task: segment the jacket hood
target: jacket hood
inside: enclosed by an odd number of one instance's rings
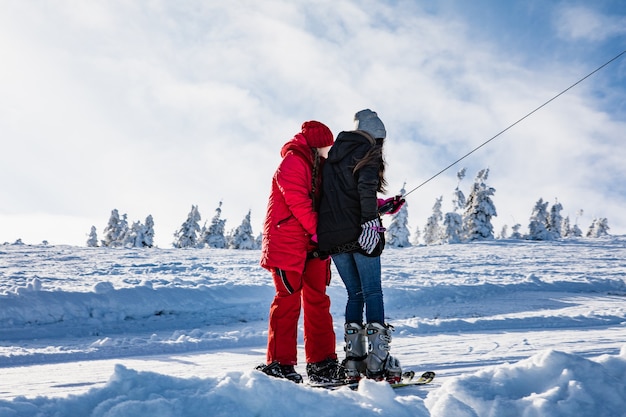
[[[306,139],[302,133],[298,133],[293,138],[283,145],[281,149],[281,157],[284,158],[290,151],[298,154],[304,157],[308,161],[312,164],[313,162],[312,148],[308,144]]]
[[[339,133],[336,140],[329,153],[327,163],[337,163],[347,157],[351,157],[354,151],[359,148],[365,146],[369,148],[371,145],[368,139],[362,135],[352,131],[345,131]]]

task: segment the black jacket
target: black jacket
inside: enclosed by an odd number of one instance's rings
[[[354,166],[374,146],[373,139],[356,132],[340,132],[331,150],[323,169],[322,182],[322,193],[317,230],[319,249],[324,252],[331,252],[338,247],[357,241],[362,229],[360,224],[378,217],[377,191],[379,184],[379,170],[382,163],[382,158],[360,168],[357,172],[353,173]],[[377,256],[381,252],[377,249],[373,255]],[[385,245],[381,238],[380,250]]]

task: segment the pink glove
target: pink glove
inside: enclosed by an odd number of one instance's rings
[[[394,214],[398,212],[405,203],[405,199],[401,195],[397,195],[387,199],[378,199],[378,206],[380,214]]]

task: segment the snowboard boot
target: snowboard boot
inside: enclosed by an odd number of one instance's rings
[[[376,323],[368,323],[365,330],[368,344],[368,353],[365,361],[366,365],[366,374],[368,378],[379,380],[386,380],[392,383],[400,382],[402,375],[402,370],[399,361],[389,354],[391,338],[391,334],[393,330],[393,326]]]
[[[302,376],[295,371],[295,367],[292,365],[281,365],[279,362],[275,361],[267,365],[263,364],[258,366],[255,369],[260,371],[270,376],[279,378],[283,378],[287,379],[296,383],[302,383],[303,379]]]
[[[306,369],[310,384],[330,384],[343,383],[345,380],[345,374],[342,367],[338,363],[337,359],[327,359],[321,362],[309,363],[307,364]]]
[[[357,382],[366,371],[366,365],[365,360],[367,356],[367,348],[366,344],[367,340],[363,326],[357,323],[346,323],[344,327],[345,330],[344,339],[346,343],[344,349],[346,353],[346,357],[342,363],[345,373],[345,379],[349,382]]]

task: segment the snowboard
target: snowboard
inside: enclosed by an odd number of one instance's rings
[[[431,383],[435,377],[435,372],[431,371],[427,371],[423,373],[417,378],[415,378],[415,371],[407,371],[403,373],[400,381],[395,383],[390,382],[390,386],[395,389],[411,386],[425,385]],[[358,388],[358,382],[353,382],[349,383],[340,383],[322,384],[308,383],[309,386],[330,389],[338,389],[344,387],[348,387],[354,390]]]
[[[425,385],[431,383],[435,377],[435,372],[431,371],[427,371],[423,373],[416,379],[414,377],[416,372],[412,371],[408,371],[403,373],[402,377],[400,382],[390,384],[393,389],[398,388],[415,385]]]

